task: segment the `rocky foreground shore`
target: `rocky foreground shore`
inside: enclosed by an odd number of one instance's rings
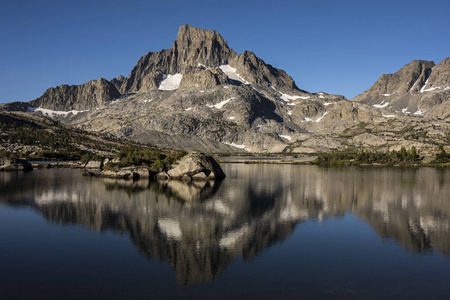
[[[156,174],[151,169],[144,166],[129,166],[121,168],[117,170],[103,169],[98,173],[88,172],[84,175],[96,176],[110,178],[137,179],[141,179],[156,178],[160,180],[180,180],[188,182],[192,181],[211,180],[225,178],[225,174],[220,166],[213,157],[200,153],[189,153],[189,154],[180,159],[172,168],[160,172]],[[97,162],[95,165],[103,166],[103,162]],[[89,164],[94,165],[94,163]]]

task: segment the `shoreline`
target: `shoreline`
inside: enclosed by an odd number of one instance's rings
[[[312,164],[317,157],[318,156],[295,157],[297,158],[291,157],[262,157],[264,156],[256,157],[229,156],[227,157],[218,156],[214,158],[220,163],[230,163],[253,164]]]
[[[337,164],[319,164],[314,162],[317,156],[309,156],[307,157],[290,158],[282,157],[216,157],[217,162],[223,164],[256,164],[279,165],[306,165],[329,166],[344,166],[348,167],[352,166],[361,167],[423,167],[446,168],[450,167],[450,163],[444,164],[417,163],[413,164],[395,164],[393,165],[377,163],[367,164],[356,164],[350,161]],[[84,165],[79,161],[55,162],[36,163],[34,160],[31,164],[34,169],[68,168],[73,169],[84,169]]]
[[[396,164],[392,165],[379,163],[365,164],[356,164],[352,161],[341,161],[340,163],[326,164],[322,164],[314,163],[317,157],[318,156],[290,157],[281,157],[251,156],[247,157],[241,156],[218,156],[214,158],[220,163],[227,164],[233,163],[236,164],[280,164],[303,165],[335,166],[350,166],[373,167],[436,167],[443,168],[450,167],[450,163],[442,164],[430,164],[430,162],[409,164]],[[33,165],[33,169],[56,168],[76,168],[83,169],[86,164],[79,161],[54,161],[56,162],[48,161],[28,161]]]

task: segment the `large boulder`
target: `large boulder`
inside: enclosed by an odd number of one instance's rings
[[[223,171],[218,163],[213,158],[202,153],[190,153],[181,159],[174,167],[163,174],[159,174],[159,178],[165,176],[171,179],[181,179],[185,180],[189,177],[193,180],[199,180],[220,179],[226,177]]]
[[[103,162],[103,160],[89,160],[84,167],[86,169],[102,169],[104,165]]]
[[[29,171],[34,170],[32,166],[28,161],[20,159],[12,158],[0,158],[0,171]]]

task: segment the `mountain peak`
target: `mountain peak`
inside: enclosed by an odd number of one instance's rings
[[[414,60],[393,74],[383,74],[370,89],[352,99],[352,100],[371,105],[405,115],[411,114],[420,116],[427,112],[429,116],[445,117],[447,109],[443,106],[448,105],[450,85],[450,59],[448,58],[436,65],[433,61],[419,60]]]
[[[180,42],[183,41],[204,40],[204,41],[209,40],[219,40],[224,43],[224,41],[221,35],[217,32],[213,30],[208,30],[200,28],[193,27],[187,24],[180,26],[177,37],[176,41]]]
[[[193,27],[189,25],[184,25],[179,28],[177,38],[173,44],[173,49],[177,58],[177,72],[183,72],[186,66],[191,66],[196,67],[199,63],[209,67],[217,67],[228,62],[231,56],[237,55],[234,51],[228,47],[227,43],[219,33],[213,30],[207,30]]]

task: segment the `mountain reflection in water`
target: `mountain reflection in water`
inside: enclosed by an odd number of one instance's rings
[[[393,238],[410,251],[418,253],[437,250],[446,255],[450,254],[450,171],[445,169],[423,168],[325,168],[313,166],[278,165],[231,165],[223,166],[228,177],[223,181],[202,182],[198,183],[130,181],[82,177],[79,170],[59,169],[39,170],[28,173],[0,173],[1,203],[13,206],[26,206],[34,208],[52,222],[59,224],[78,224],[97,231],[108,230],[121,233],[127,233],[140,252],[146,257],[170,262],[181,285],[197,282],[211,281],[220,276],[228,264],[236,258],[250,259],[270,245],[285,240],[293,231],[297,224],[312,219],[322,220],[331,217],[341,216],[349,212],[366,221],[384,238]]]

